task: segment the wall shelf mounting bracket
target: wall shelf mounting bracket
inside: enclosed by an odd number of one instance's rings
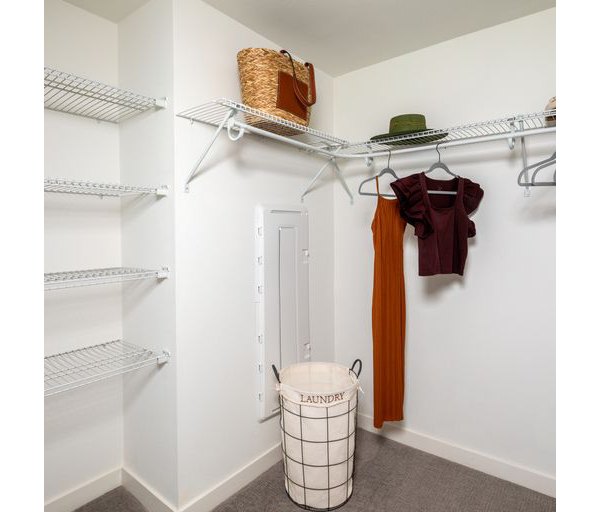
[[[340,148],[349,142],[321,131],[286,120],[234,101],[225,99],[220,99],[190,108],[176,115],[192,122],[199,122],[213,126],[217,129],[193,167],[186,182],[186,191],[189,191],[189,185],[199,174],[199,166],[218,137],[220,131],[226,129],[230,140],[237,141],[248,133],[287,144],[311,154],[317,154],[328,158],[335,157]]]
[[[514,135],[516,131],[516,126],[514,121],[510,121],[510,131],[513,136],[509,137],[507,140],[508,146],[511,151],[514,149],[515,145],[515,137]]]
[[[350,199],[350,203],[353,204],[354,200],[353,196],[340,170],[335,157],[331,157],[320,169],[311,181],[305,190],[301,195],[301,201],[304,202],[304,197],[313,189],[314,185],[319,179],[327,167],[331,165],[335,177],[342,185],[344,189],[348,195]]]
[[[213,135],[193,167],[187,178],[185,186],[185,192],[189,192],[189,185],[198,175],[200,166],[204,159],[219,136],[221,132],[228,122],[236,113],[235,109],[229,109],[216,129]]]
[[[245,133],[245,128],[237,126],[234,118],[230,117],[227,122],[227,132],[228,136],[231,141],[236,141],[240,139]]]

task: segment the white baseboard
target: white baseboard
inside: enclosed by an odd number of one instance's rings
[[[282,456],[280,443],[278,443],[245,466],[228,477],[211,489],[189,503],[181,507],[180,512],[208,512],[225,500],[234,494],[280,460]]]
[[[70,512],[122,484],[130,492],[151,512],[208,512],[241,489],[281,459],[281,449],[279,443],[274,446],[203,494],[180,508],[171,504],[131,471],[126,469],[116,469],[65,494],[46,502],[43,512]],[[512,482],[553,497],[557,494],[555,477],[438,439],[406,429],[387,422],[381,430],[373,428],[373,418],[359,413],[358,422],[359,427],[392,440]]]
[[[556,497],[556,481],[554,476],[546,474],[485,454],[416,432],[412,431],[391,423],[385,423],[383,429],[374,429],[373,424],[373,417],[359,413],[358,426],[363,429],[383,436],[389,439],[486,473],[547,495]]]
[[[122,471],[122,485],[142,503],[149,512],[176,512],[177,509],[139,477],[130,470],[124,468]]]
[[[52,499],[46,502],[44,508],[44,512],[70,512],[93,500],[115,488],[121,485],[122,481],[121,467],[93,480],[86,482],[76,489],[70,491],[58,497]]]
[[[208,512],[224,501],[253,480],[281,459],[281,448],[279,443],[274,446],[206,492],[179,509],[163,497],[129,469],[120,468],[84,484],[80,487],[46,503],[44,512],[70,512],[122,484],[130,492],[151,512]]]

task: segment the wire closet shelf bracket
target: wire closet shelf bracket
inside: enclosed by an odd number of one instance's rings
[[[112,267],[107,268],[73,271],[50,273],[44,273],[44,287],[45,291],[69,288],[94,285],[118,283],[129,281],[145,279],[166,279],[169,275],[169,267],[164,267],[158,270],[151,270],[138,268],[124,267]]]
[[[148,110],[166,108],[166,98],[158,99],[137,94],[130,91],[54,69],[45,66],[44,71],[44,105],[47,109],[114,123],[118,123]]]
[[[335,150],[349,142],[321,131],[294,123],[231,100],[225,99],[219,99],[179,112],[177,116],[188,120],[192,123],[198,122],[214,126],[217,128],[194,165],[186,180],[185,189],[188,193],[190,183],[198,177],[201,164],[211,148],[223,130],[227,130],[228,137],[233,141],[237,141],[247,133],[255,134],[287,144],[304,151],[328,156],[329,160],[319,171],[305,192],[301,197],[304,197],[312,185],[331,163],[335,178],[340,181],[352,200],[352,195],[335,161]]]
[[[393,155],[431,150],[435,148],[449,147],[501,140],[506,140],[511,150],[515,148],[516,139],[520,139],[523,152],[523,159],[526,166],[525,137],[555,132],[557,127],[548,124],[547,120],[556,117],[556,109],[527,114],[520,114],[492,120],[460,125],[445,129],[428,130],[407,135],[395,136],[375,141],[369,140],[352,143],[331,135],[287,121],[231,100],[221,99],[188,109],[177,114],[178,117],[218,127],[194,164],[186,182],[186,191],[189,191],[189,185],[198,176],[201,164],[222,131],[226,130],[230,139],[237,142],[246,132],[257,134],[327,158],[327,160],[302,194],[301,199],[310,191],[327,167],[331,165],[335,176],[343,186],[352,201],[353,197],[336,162],[341,159],[364,159],[367,165],[371,165],[374,157]]]
[[[156,352],[121,340],[117,340],[44,357],[44,393],[46,397],[77,388],[112,377],[150,366],[156,365],[160,366],[168,362],[170,355],[169,351]]]

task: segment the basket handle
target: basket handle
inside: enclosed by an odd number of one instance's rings
[[[360,359],[356,359],[353,363],[350,369],[356,376],[358,378],[360,375],[362,371],[362,362]],[[358,372],[355,371],[355,367],[357,364],[358,363],[359,365]]]
[[[296,73],[293,59],[290,53],[287,50],[283,49],[279,52],[288,56],[291,63],[293,75],[293,85],[295,94],[298,100],[307,108],[315,104],[317,100],[314,71],[314,66],[310,63],[306,62],[304,65],[308,68],[310,82],[309,87],[309,96],[312,97],[312,101],[310,101],[306,98],[304,96],[300,90],[297,81]]]
[[[273,363],[272,365],[272,369],[275,376],[279,384],[280,382],[281,384],[279,373],[275,365]]]

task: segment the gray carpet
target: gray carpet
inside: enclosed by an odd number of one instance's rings
[[[349,502],[338,510],[345,512],[556,512],[555,499],[398,443],[359,429],[358,433],[354,493]],[[218,507],[212,512],[297,512],[301,510],[288,499],[284,487],[282,463],[278,463]],[[81,507],[74,512],[147,512],[137,499],[120,487]]]
[[[83,506],[73,512],[148,512],[138,500],[123,487],[118,487]]]
[[[354,492],[349,502],[338,510],[345,512],[554,512],[556,508],[555,499],[412,448],[397,443],[360,429],[358,433]],[[282,463],[278,463],[214,510],[213,512],[297,512],[301,510],[290,501],[285,492],[282,474]]]

